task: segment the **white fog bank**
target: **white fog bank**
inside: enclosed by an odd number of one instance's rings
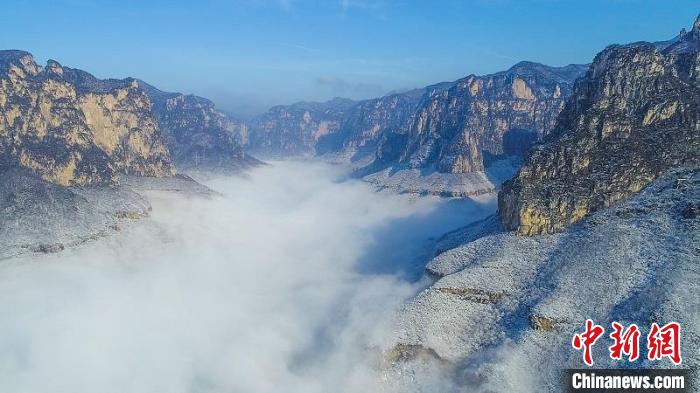
[[[212,199],[190,198],[163,192],[148,194],[154,209],[150,218],[126,227],[120,234],[60,253],[4,261],[0,268],[0,391],[18,393],[56,392],[145,393],[274,392],[374,392],[387,390],[377,369],[381,353],[390,335],[392,314],[418,287],[405,279],[417,277],[426,259],[425,240],[479,218],[494,210],[493,202],[452,201],[376,193],[369,185],[356,181],[339,182],[339,169],[319,164],[299,163],[278,163],[254,170],[248,178],[230,177],[209,180],[207,184],[223,195]]]

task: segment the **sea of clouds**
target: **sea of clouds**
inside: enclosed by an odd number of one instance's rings
[[[378,193],[362,182],[342,179],[342,171],[319,163],[277,163],[254,170],[248,177],[208,178],[207,184],[222,195],[208,199],[158,191],[147,194],[154,208],[150,218],[126,226],[120,234],[59,253],[3,261],[0,267],[0,391],[16,393],[58,392],[143,393],[275,392],[370,392],[391,390],[381,373],[382,351],[392,335],[392,313],[422,285],[414,281],[429,252],[428,239],[492,212],[493,202],[460,202]]]

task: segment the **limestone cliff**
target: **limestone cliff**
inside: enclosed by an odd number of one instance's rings
[[[530,144],[548,133],[553,127],[566,99],[570,94],[573,81],[585,70],[586,66],[572,65],[560,68],[522,61],[506,71],[484,76],[471,75],[458,81],[450,89],[429,91],[407,127],[406,145],[398,161],[414,168],[436,167],[439,172],[460,173],[484,171],[486,159],[505,154],[522,154],[522,146]]]
[[[684,367],[697,370],[700,360],[700,332],[695,325],[700,306],[700,276],[699,255],[700,233],[700,171],[696,169],[672,169],[654,181],[641,192],[614,206],[591,214],[579,223],[550,236],[525,237],[502,231],[495,216],[448,234],[438,242],[440,254],[426,265],[432,284],[407,302],[395,319],[396,342],[387,352],[395,363],[390,371],[405,379],[407,388],[426,380],[426,360],[447,367],[447,376],[458,376],[457,387],[442,391],[514,392],[513,387],[528,382],[520,392],[562,392],[561,368],[585,367],[580,352],[571,350],[571,338],[588,317],[606,327],[613,320],[641,326],[677,321],[687,328],[681,341]],[[621,362],[609,358],[606,344],[595,358],[597,368],[620,368]],[[638,366],[645,368],[668,368],[672,364],[639,359]],[[430,353],[433,360],[418,359],[413,355],[417,350]]]
[[[165,141],[178,167],[186,168],[201,167],[210,169],[215,168],[237,169],[256,164],[257,160],[249,156],[243,151],[242,144],[247,143],[248,133],[247,125],[218,110],[210,100],[198,96],[164,92],[144,82],[139,81],[140,86],[148,93],[153,105],[153,112],[158,122]]]
[[[610,47],[598,54],[585,77],[578,81],[553,133],[545,143],[533,149],[518,175],[506,183],[499,197],[499,214],[506,228],[528,235],[550,233],[574,223],[590,213],[636,193],[669,168],[683,165],[696,166],[700,163],[700,23],[696,22],[693,29],[662,50],[649,42]]]
[[[277,106],[272,108],[267,112],[250,120],[248,149],[255,153],[259,153],[263,155],[280,156],[308,155],[314,154],[316,144],[323,136],[337,131],[346,113],[355,103],[350,100],[337,98],[324,103],[302,102],[285,106]]]
[[[85,72],[64,67],[54,61],[49,61],[45,68],[37,65],[29,53],[21,51],[0,51],[0,167],[21,166],[32,170],[46,180],[61,185],[111,184],[117,181],[119,173],[153,176],[169,176],[175,174],[168,150],[160,137],[156,121],[152,115],[148,97],[133,79],[102,81]]]
[[[586,66],[550,67],[535,63],[521,62],[507,71],[485,76],[472,75],[454,82],[448,82],[373,99],[355,102],[337,99],[324,103],[301,103],[288,106],[279,106],[252,120],[250,128],[250,150],[276,155],[313,154],[336,154],[350,161],[361,161],[365,167],[357,173],[369,174],[392,165],[430,171],[453,173],[483,172],[490,160],[507,155],[523,155],[528,147],[551,130],[572,89],[573,81],[585,71]]]
[[[316,146],[316,154],[337,153],[351,160],[359,160],[366,156],[374,157],[378,146],[385,134],[401,132],[415,111],[425,90],[417,89],[403,93],[390,94],[379,98],[360,101],[346,112],[338,127],[320,138]]]

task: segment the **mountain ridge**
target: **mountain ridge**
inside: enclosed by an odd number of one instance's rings
[[[598,54],[585,76],[577,81],[573,94],[562,113],[551,137],[531,151],[517,176],[505,183],[499,198],[499,211],[506,228],[527,235],[552,233],[576,222],[590,213],[610,205],[639,191],[669,168],[681,165],[700,165],[700,29],[697,25],[674,43],[661,50],[654,43],[642,42],[623,45],[611,45]]]
[[[50,59],[44,67],[38,65],[28,51],[0,51],[0,154],[3,158],[2,166],[20,166],[33,170],[46,180],[61,185],[113,184],[118,181],[118,173],[151,176],[172,176],[175,170],[168,151],[162,142],[156,122],[151,113],[149,99],[132,79],[117,83],[89,84],[90,78]]]
[[[523,60],[506,70],[481,76],[470,75],[451,82],[444,82],[352,103],[342,102],[342,107],[332,109],[334,100],[316,104],[298,103],[287,106],[277,106],[252,121],[250,128],[251,140],[247,148],[254,152],[271,153],[276,156],[306,155],[326,157],[335,162],[350,163],[358,169],[356,175],[365,176],[390,167],[458,174],[484,171],[490,162],[505,154],[523,155],[522,148],[512,149],[510,144],[530,144],[544,135],[551,127],[575,78],[588,66],[572,64],[557,68]],[[500,91],[493,91],[493,97],[477,97],[475,87],[467,87],[469,83],[492,85],[494,80],[501,81]],[[462,117],[470,113],[450,113],[449,105],[472,112],[473,124],[464,124]],[[542,94],[540,85],[529,86],[525,79],[534,84],[544,81],[551,89]],[[494,114],[487,109],[497,106],[513,110]],[[508,145],[505,152],[502,145],[504,134],[512,128],[514,132],[506,138]],[[490,124],[480,124],[476,119],[480,117],[493,117]],[[460,138],[460,128],[475,130]],[[436,124],[432,131],[423,128],[426,123]],[[528,106],[527,101],[535,99],[536,103]],[[534,127],[534,133],[523,132]],[[479,101],[468,109],[472,101]]]
[[[247,136],[247,128],[215,108],[212,101],[198,96],[163,92],[135,78],[113,79],[100,79],[85,71],[64,66],[54,60],[47,60],[45,67],[36,63],[31,53],[21,50],[2,50],[0,56],[0,168],[19,166],[33,170],[45,180],[61,185],[117,184],[120,174],[163,177],[174,176],[176,166],[186,169],[194,167],[221,168],[237,170],[260,164],[257,160],[247,155],[240,146]],[[170,99],[171,107],[165,104]]]

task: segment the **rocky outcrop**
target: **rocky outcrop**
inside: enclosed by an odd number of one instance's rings
[[[407,130],[406,146],[398,160],[414,168],[436,167],[439,172],[462,173],[484,171],[486,159],[506,154],[522,154],[523,146],[530,145],[550,131],[553,127],[566,99],[570,94],[573,81],[585,70],[586,66],[572,65],[559,68],[528,62],[520,62],[507,71],[485,76],[471,75],[458,81],[450,89],[429,91],[417,112],[412,118]]]
[[[700,290],[699,252],[700,218],[686,218],[684,211],[700,199],[700,171],[696,168],[680,168],[669,170],[638,194],[619,204],[592,214],[576,225],[549,236],[527,237],[499,230],[483,231],[484,222],[477,222],[462,229],[466,242],[436,256],[427,266],[434,282],[408,301],[396,317],[395,340],[387,344],[388,374],[405,383],[407,388],[432,381],[434,370],[424,364],[429,361],[434,367],[448,367],[454,386],[440,391],[539,392],[562,392],[561,368],[585,368],[580,352],[571,350],[571,337],[581,330],[586,319],[590,318],[608,329],[612,320],[648,329],[652,322],[663,324],[674,320],[686,327],[681,345],[684,367],[695,370],[700,363],[700,334],[694,321],[700,310],[700,297],[691,295]],[[610,359],[607,344],[594,348],[595,367],[620,368],[620,362]],[[640,358],[637,364],[643,368],[667,368],[673,366],[670,361],[656,362]],[[399,355],[401,348],[433,354],[425,359]]]
[[[159,124],[161,132],[175,162],[180,168],[199,168],[210,169],[214,168],[237,169],[257,164],[258,161],[246,154],[243,149],[242,145],[248,142],[248,128],[244,123],[233,118],[215,107],[214,103],[207,99],[193,95],[186,95],[179,93],[169,93],[161,91],[145,82],[139,81],[140,86],[144,88],[152,101],[154,114]]]
[[[302,102],[286,106],[277,106],[272,108],[267,112],[251,120],[249,127],[249,138],[247,146],[250,151],[265,156],[283,156],[312,155],[319,140],[326,135],[334,133],[338,130],[348,110],[354,106],[355,102],[345,99],[337,98],[324,103],[308,102]]]
[[[610,47],[598,54],[585,77],[578,81],[553,133],[545,143],[533,149],[517,176],[505,184],[499,196],[499,213],[505,227],[525,235],[551,233],[578,221],[590,213],[610,205],[639,191],[659,175],[671,167],[700,164],[700,27],[697,21],[693,29],[662,50],[649,42]]]
[[[28,169],[16,167],[0,171],[0,260],[33,253],[55,253],[115,234],[135,221],[150,216],[151,205],[142,194],[151,191],[174,193],[190,198],[207,198],[213,195],[213,191],[184,175],[163,178],[124,175],[117,186],[64,187],[46,181]]]
[[[336,160],[357,163],[359,176],[377,173],[389,167],[396,169],[418,169],[426,173],[437,172],[452,174],[482,172],[493,161],[504,156],[523,156],[529,147],[552,129],[558,115],[571,92],[573,81],[585,71],[586,66],[551,67],[529,62],[520,62],[507,71],[485,76],[472,75],[460,80],[358,102],[337,99],[324,103],[305,103],[276,107],[250,122],[250,149],[265,154],[281,155],[310,154],[335,156]]]
[[[0,171],[0,260],[28,253],[52,253],[115,233],[119,230],[125,219],[129,220],[147,216],[151,208],[147,200],[134,192],[120,187],[104,186],[80,187],[64,187],[45,181],[27,168],[12,168],[5,171]]]
[[[424,93],[424,89],[416,89],[407,92],[387,95],[379,98],[361,101],[346,112],[337,130],[333,130],[319,139],[316,145],[316,154],[336,153],[352,161],[360,160],[364,157],[374,158],[379,143],[384,135],[394,133],[400,133],[414,112]]]
[[[4,168],[18,166],[30,169],[46,180],[59,185],[113,184],[117,181],[119,173],[150,176],[170,176],[174,174],[174,167],[167,148],[161,139],[157,124],[152,114],[148,97],[134,79],[102,81],[85,72],[64,67],[54,61],[49,61],[45,68],[37,65],[29,53],[21,51],[0,51],[0,166]]]

